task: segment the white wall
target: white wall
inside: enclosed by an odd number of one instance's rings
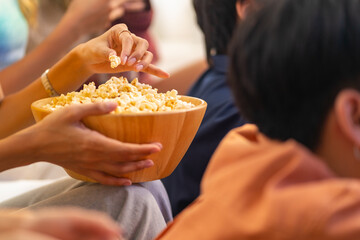
[[[154,16],[151,30],[159,48],[160,60],[158,64],[162,67],[171,72],[181,67],[199,59],[205,57],[202,35],[197,25],[194,11],[192,5],[192,0],[153,0],[151,1],[154,11]]]

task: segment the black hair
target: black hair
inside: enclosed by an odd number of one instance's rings
[[[198,24],[200,28],[204,35],[205,41],[206,52],[209,63],[211,64],[210,60],[211,54],[219,54],[228,55],[228,47],[230,43],[233,33],[237,23],[238,18],[236,10],[236,2],[239,2],[243,4],[247,1],[251,3],[260,3],[266,0],[193,0],[193,4],[196,14]]]
[[[206,53],[209,61],[212,54],[211,51],[216,51],[216,54],[227,54],[228,47],[234,30],[237,22],[236,1],[238,0],[193,0],[193,3],[196,14],[198,24],[204,35],[206,48]]]
[[[246,118],[257,125],[261,132],[274,139],[286,140],[292,137],[314,151],[319,143],[325,121],[333,105],[337,94],[344,88],[360,89],[360,0],[275,0],[247,18],[236,30],[231,45],[229,82],[242,113]]]

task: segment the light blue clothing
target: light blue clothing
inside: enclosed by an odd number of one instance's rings
[[[28,39],[28,31],[29,31],[26,19],[24,17],[20,9],[19,4],[17,0],[0,0],[0,70],[17,61],[21,59],[25,55],[26,47]]]

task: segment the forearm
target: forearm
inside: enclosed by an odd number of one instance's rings
[[[0,172],[10,169],[30,164],[34,162],[29,158],[27,156],[29,153],[28,149],[31,149],[30,145],[32,140],[26,138],[20,137],[17,135],[13,135],[11,136],[0,140]],[[0,230],[1,232],[1,225]]]
[[[2,123],[0,126],[0,139],[10,135],[30,125],[34,122],[30,107],[31,103],[42,98],[49,97],[39,78],[24,89],[11,95],[5,97],[0,106],[0,118]],[[91,74],[84,66],[82,61],[77,53],[77,49],[75,49],[52,67],[48,74],[48,77],[55,90],[59,93],[66,93],[75,90],[81,86],[81,85]]]
[[[41,75],[43,71],[54,64],[71,48],[73,44],[79,37],[78,33],[71,23],[70,19],[64,18],[57,26],[55,30],[36,48],[21,60],[0,72],[0,77],[5,95],[8,95],[16,92],[27,86]]]
[[[200,60],[196,62],[181,69],[174,73],[172,73],[170,78],[158,81],[153,84],[153,87],[157,88],[160,92],[165,92],[170,90],[175,89],[177,90],[179,94],[183,95],[186,94],[191,87],[208,67],[206,60]]]

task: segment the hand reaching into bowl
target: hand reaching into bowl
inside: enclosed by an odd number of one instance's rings
[[[48,76],[55,90],[59,93],[63,93],[71,91],[78,88],[87,78],[95,73],[110,73],[130,71],[139,71],[151,74],[163,78],[169,77],[168,73],[162,70],[151,63],[153,56],[151,52],[147,51],[149,44],[145,39],[138,37],[130,32],[125,24],[119,24],[114,26],[102,35],[76,47],[66,56],[53,67],[49,71]],[[122,62],[115,68],[111,68],[109,57],[114,55],[119,56]],[[67,64],[72,61],[71,65]]]
[[[147,41],[134,35],[128,31],[127,26],[123,24],[119,24],[114,26],[102,35],[76,47],[50,69],[47,75],[50,83],[56,92],[61,93],[66,93],[78,89],[89,77],[95,73],[110,73],[128,71],[142,71],[164,78],[168,77],[169,74],[150,63],[152,59],[152,55],[148,50],[148,45]],[[0,138],[8,136],[23,128],[27,127],[34,121],[29,107],[32,102],[49,96],[45,90],[39,78],[25,88],[11,95],[5,97],[0,107]],[[115,68],[111,68],[109,57],[112,55],[120,56],[121,64]],[[16,70],[21,72],[21,69]]]
[[[77,50],[80,52],[83,59],[88,65],[92,73],[106,72],[107,73],[111,72],[138,71],[144,72],[163,78],[169,77],[169,74],[155,66],[150,64],[153,58],[153,54],[147,50],[150,44],[145,39],[138,37],[130,32],[125,24],[118,24],[99,37],[93,39],[86,43],[79,46]],[[116,55],[120,56],[121,64],[115,69],[111,68],[109,62],[109,56]]]

